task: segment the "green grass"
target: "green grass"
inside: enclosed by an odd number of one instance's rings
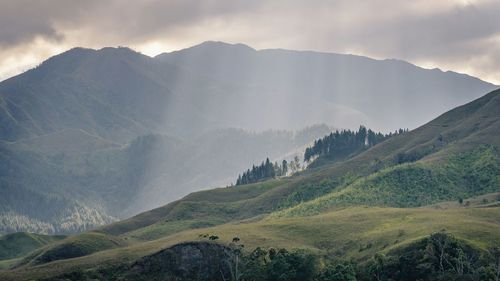
[[[88,255],[96,252],[120,247],[127,244],[121,239],[103,233],[91,232],[82,234],[68,237],[68,238],[46,246],[31,253],[18,263],[17,266],[36,265],[50,262],[60,260],[78,257]]]
[[[470,197],[476,195],[500,191],[500,154],[492,147],[482,146],[471,151],[455,155],[443,163],[438,164],[430,162],[421,161],[409,164],[403,164],[387,168],[355,181],[344,188],[334,191],[316,199],[295,206],[276,213],[275,216],[298,216],[318,214],[329,208],[360,205],[398,207],[418,207],[444,201]]]
[[[15,270],[0,272],[0,276],[8,280],[20,280],[40,278],[46,278],[65,272],[111,267],[131,263],[140,257],[152,254],[167,247],[186,241],[200,240],[199,234],[211,234],[219,236],[222,243],[228,243],[237,235],[248,251],[256,247],[267,247],[309,250],[318,254],[361,260],[365,260],[378,252],[387,252],[410,244],[434,232],[445,230],[459,239],[464,240],[478,248],[483,249],[500,244],[500,207],[483,207],[481,199],[469,199],[474,203],[469,207],[461,206],[454,202],[419,208],[355,207],[346,208],[306,217],[267,217],[263,219],[230,223],[208,228],[186,230],[151,241],[130,241],[129,245],[103,251],[80,257],[20,268]],[[491,194],[490,199],[496,197]]]
[[[17,233],[7,234],[0,237],[0,260],[7,260],[23,256],[32,251],[50,243],[63,239],[66,236],[53,236],[37,234],[22,232]]]
[[[20,258],[15,259],[1,260],[0,261],[0,270],[3,270],[11,268],[14,265],[20,261]]]

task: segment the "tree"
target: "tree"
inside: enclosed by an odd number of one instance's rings
[[[236,181],[236,185],[240,185],[253,183],[272,178],[278,177],[284,175],[288,172],[288,165],[286,161],[287,160],[283,160],[281,167],[276,161],[274,164],[267,158],[261,164],[257,166],[253,165],[252,169],[248,169],[242,174],[238,175],[238,177]]]
[[[356,281],[356,274],[354,264],[350,262],[339,262],[335,264],[329,264],[321,271],[317,280],[320,281]]]
[[[338,130],[320,139],[316,140],[312,146],[307,148],[304,153],[304,162],[309,162],[316,157],[322,157],[334,160],[345,158],[352,154],[366,149],[381,142],[390,137],[404,132],[406,131],[401,129],[393,134],[387,134],[377,133],[361,125],[357,131],[345,130]]]
[[[312,280],[316,272],[316,258],[312,255],[302,251],[289,252],[281,248],[266,266],[267,280],[272,281],[305,281]]]
[[[489,266],[488,266],[491,271],[492,275],[494,281],[500,281],[500,247],[496,247],[494,248],[489,249],[488,254],[489,252],[489,258],[490,262]]]
[[[282,175],[285,176],[287,175],[288,171],[288,164],[286,160],[283,160],[282,163],[282,167],[281,165],[282,171]]]
[[[227,253],[228,258],[224,261],[226,265],[229,270],[229,277],[225,276],[223,271],[221,269],[221,276],[224,281],[238,281],[242,280],[243,273],[241,267],[245,265],[242,262],[242,249],[245,245],[239,244],[240,240],[238,237],[234,237],[231,244],[229,245],[229,249]]]
[[[381,280],[385,280],[385,268],[387,264],[387,259],[385,255],[377,253],[373,258],[368,270],[374,280],[381,281]]]

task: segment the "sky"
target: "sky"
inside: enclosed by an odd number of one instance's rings
[[[49,57],[74,47],[102,48],[108,46],[125,46],[151,56],[192,46],[208,40],[247,44],[255,49],[276,48],[355,54],[380,59],[393,58],[402,59],[426,68],[438,68],[469,74],[500,86],[500,0],[316,0],[312,1],[286,0],[162,0],[125,1],[119,0],[0,0],[0,81],[34,67]]]

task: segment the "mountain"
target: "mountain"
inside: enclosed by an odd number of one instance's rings
[[[449,71],[445,73],[438,69],[424,69],[403,61],[391,59],[385,60],[376,60],[361,56],[276,49],[255,50],[245,45],[239,44],[233,45],[221,42],[206,42],[187,49],[158,55],[154,59],[180,67],[193,73],[207,76],[227,93],[232,94],[224,100],[231,105],[225,107],[227,116],[252,116],[252,118],[237,120],[232,119],[230,125],[240,127],[262,128],[262,124],[274,128],[302,127],[309,124],[320,123],[330,124],[336,127],[346,127],[357,128],[361,123],[377,131],[393,131],[400,128],[415,128],[427,122],[437,115],[452,108],[475,99],[497,87],[473,77]],[[220,102],[213,102],[215,107]],[[256,125],[255,118],[259,121]]]
[[[257,162],[264,158],[279,159],[295,153],[314,139],[331,131],[327,126],[314,126],[297,132],[285,131],[268,131],[260,133],[250,133],[241,129],[223,129],[207,132],[190,140],[156,134],[140,136],[124,146],[80,130],[69,129],[13,142],[0,142],[0,155],[3,160],[0,165],[0,232],[28,231],[47,234],[80,232],[157,207],[180,198],[188,193],[212,186],[226,185],[234,181],[234,176],[249,163]]]
[[[284,50],[256,50],[241,44],[232,45],[218,42],[206,42],[197,46],[151,58],[126,48],[105,48],[98,50],[75,48],[49,59],[34,69],[0,82],[0,140],[12,141],[68,129],[80,129],[99,137],[123,144],[138,136],[153,132],[177,136],[189,136],[212,129],[232,127],[257,130],[272,129],[296,129],[320,123],[341,127],[356,127],[362,124],[377,130],[393,130],[403,127],[413,128],[429,120],[434,116],[457,105],[470,101],[484,93],[495,89],[494,85],[463,74],[424,69],[399,60],[375,60],[359,56]]]
[[[452,276],[485,277],[493,266],[489,262],[494,252],[488,249],[500,245],[500,204],[500,149],[500,90],[496,90],[474,101],[449,111],[417,129],[394,136],[364,151],[343,160],[325,161],[293,176],[274,179],[258,183],[196,192],[167,205],[81,235],[75,235],[36,250],[13,265],[13,269],[0,271],[0,276],[6,280],[28,280],[32,279],[57,280],[113,279],[143,280],[140,276],[151,278],[176,278],[189,281],[184,275],[187,268],[196,268],[202,272],[213,272],[203,259],[215,259],[211,264],[223,264],[235,243],[244,243],[244,252],[256,254],[255,248],[271,252],[270,248],[301,249],[326,263],[340,259],[350,260],[359,264],[357,277],[361,280],[372,280],[372,273],[408,276],[424,276],[425,281],[440,274]],[[275,255],[290,255],[296,266],[303,266],[299,261],[304,252],[288,253],[282,250],[264,257],[272,267]],[[433,250],[440,245],[449,245],[442,249],[449,259],[447,264],[440,267],[433,258]],[[465,259],[471,259],[463,270],[457,271],[455,266]],[[220,243],[206,242],[204,236]],[[179,259],[186,262],[182,264],[176,263]]]

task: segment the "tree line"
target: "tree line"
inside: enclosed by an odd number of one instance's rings
[[[234,274],[230,276],[223,276],[222,280],[241,281],[263,280],[267,281],[327,281],[416,280],[438,281],[453,280],[471,280],[498,281],[500,277],[500,249],[479,250],[445,232],[437,232],[404,248],[400,248],[392,251],[387,255],[378,253],[368,260],[362,261],[335,259],[318,256],[306,251],[301,250],[289,251],[285,249],[270,248],[266,249],[258,247],[251,252],[243,253],[239,238],[229,245],[233,250],[226,263]]]
[[[261,164],[257,166],[253,165],[254,166],[243,173],[244,174],[239,175],[235,185],[240,185],[253,183],[268,179],[287,175],[290,168],[295,169],[296,163],[295,165],[295,160],[291,161],[294,163],[289,163],[285,160],[283,160],[280,165],[277,161],[273,164],[267,157]]]
[[[309,162],[313,159],[319,157],[323,157],[335,160],[338,159],[344,158],[354,153],[361,151],[379,143],[393,136],[407,132],[409,129],[400,129],[388,134],[377,133],[361,125],[357,131],[345,130],[338,130],[320,139],[316,140],[311,147],[306,148],[304,155],[304,161]]]

